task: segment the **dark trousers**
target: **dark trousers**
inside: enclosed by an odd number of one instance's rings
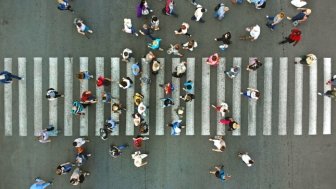
[[[191,20],[195,20],[196,22],[196,18],[197,17],[193,16],[192,15]],[[199,21],[199,22],[204,23],[205,22],[201,17]]]
[[[283,41],[279,42],[279,44],[291,43],[295,42],[288,37],[286,37]]]

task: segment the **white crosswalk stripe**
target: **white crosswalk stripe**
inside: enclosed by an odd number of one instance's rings
[[[111,135],[117,136],[125,133],[126,137],[139,133],[135,129],[131,115],[135,112],[133,98],[135,87],[140,84],[139,78],[134,78],[131,69],[134,59],[126,65],[126,75],[133,80],[133,86],[125,91],[126,105],[126,113],[119,114],[111,113],[111,108],[102,102],[101,95],[104,90],[111,93],[114,102],[120,101],[122,97],[118,82],[120,78],[121,67],[120,58],[112,57],[110,63],[102,57],[92,58],[95,68],[96,79],[100,76],[112,77],[111,91],[108,87],[96,87],[95,91],[98,101],[94,108],[89,112],[87,107],[83,116],[75,116],[71,114],[72,101],[78,98],[73,99],[73,92],[74,82],[78,82],[80,87],[80,96],[85,90],[89,90],[88,80],[79,81],[75,78],[73,59],[69,57],[64,57],[64,75],[57,74],[59,64],[63,64],[63,60],[55,57],[48,58],[48,63],[43,65],[48,71],[48,78],[42,78],[42,58],[38,57],[33,58],[33,78],[27,77],[27,58],[19,57],[17,62],[18,74],[11,68],[17,63],[10,58],[4,58],[4,69],[26,79],[15,83],[3,85],[4,89],[4,136],[14,136],[13,129],[17,127],[12,123],[18,123],[19,136],[28,136],[33,134],[26,130],[31,127],[34,131],[35,137],[46,125],[42,126],[43,118],[48,114],[50,124],[59,129],[64,129],[64,136],[71,136],[79,130],[79,136],[99,135],[99,129],[104,125],[104,112],[108,112],[114,120],[119,121],[120,117],[126,120],[126,127],[117,127]],[[323,85],[325,91],[330,90],[330,86],[324,83],[331,78],[331,58],[323,58],[317,63],[322,64],[324,81],[319,81],[317,77],[318,73],[318,65],[314,64],[309,67],[300,64],[288,65],[288,57],[279,57],[279,70],[275,69],[276,59],[269,57],[264,58],[264,67],[257,71],[246,72],[242,65],[242,57],[233,57],[233,66],[241,66],[241,72],[232,81],[232,102],[227,102],[231,110],[226,116],[231,116],[239,123],[245,118],[247,125],[241,125],[242,130],[237,129],[231,133],[235,136],[246,135],[250,136],[263,135],[288,135],[288,127],[294,127],[293,135],[302,135],[303,121],[308,123],[308,135],[328,135],[332,134],[331,125],[331,112],[332,102],[330,98],[323,96],[323,105],[317,103],[318,98],[317,93],[318,86]],[[210,78],[211,67],[205,63],[206,59],[199,60],[201,70],[201,78],[196,78],[196,58],[187,58],[187,73],[184,79],[172,77],[166,70],[168,64],[173,70],[182,59],[178,58],[163,59],[159,57],[162,66],[158,75],[154,76],[150,73],[150,65],[141,60],[142,68],[142,77],[150,77],[152,81],[151,85],[141,85],[141,92],[144,96],[144,104],[151,107],[146,113],[145,119],[151,130],[150,134],[161,135],[170,135],[170,132],[165,132],[165,124],[179,119],[174,110],[180,105],[185,107],[186,135],[225,135],[225,127],[217,122],[223,117],[210,107],[212,103],[217,105],[225,101],[226,88],[224,70],[228,68],[226,64],[227,59],[221,58],[219,66],[215,69],[218,74],[214,77],[217,81],[217,86],[212,90]],[[64,80],[64,98],[49,102],[49,112],[43,112],[42,103],[45,99],[43,95],[47,89],[42,89],[43,82],[48,82],[48,86],[57,90],[62,94],[63,90],[58,88],[58,82]],[[195,95],[195,99],[191,102],[180,102],[180,91],[184,81],[190,80],[194,82],[194,88],[201,89],[201,93]],[[248,74],[248,87],[259,89],[262,93],[261,100],[255,101],[246,99],[241,96],[242,86],[241,75]],[[160,85],[171,81],[175,87],[171,96],[175,103],[173,107],[162,108],[161,98],[171,95],[164,95],[164,91]],[[26,84],[29,79],[33,79],[34,110],[33,122],[29,122],[27,117],[29,97]],[[79,63],[80,71],[89,71],[89,57],[79,57]],[[323,130],[320,134],[317,129],[317,113],[320,109],[323,116]],[[289,88],[294,88],[293,99],[294,106],[288,106]],[[58,120],[57,110],[64,105],[64,122]],[[309,105],[309,117],[303,117],[303,100]],[[88,117],[94,118],[95,128],[89,132]],[[289,66],[295,69],[293,78],[295,78],[293,82],[289,81]],[[210,115],[214,116],[216,112],[216,124],[210,125]],[[288,123],[287,111],[293,112],[291,124]],[[309,88],[303,88],[303,79],[309,79]],[[247,105],[247,118],[241,117],[241,112],[246,112],[242,108]],[[257,108],[262,111],[262,121],[257,118]],[[13,92],[18,87],[18,99],[13,99]],[[195,111],[195,103],[201,105],[201,112]],[[73,125],[73,119],[80,119],[79,126]],[[279,75],[279,80],[272,79],[277,70]],[[199,114],[201,122],[195,124],[195,118]],[[155,90],[155,99],[150,99],[150,93]],[[212,99],[210,93],[216,91],[216,99]],[[171,117],[167,119],[165,112],[171,112]],[[259,124],[263,123],[261,130],[256,130]],[[277,92],[278,100],[273,96]],[[199,125],[200,131],[194,129]],[[272,85],[280,85],[275,89]],[[164,81],[165,73],[168,80]],[[18,105],[12,102],[18,100]],[[278,124],[272,124],[276,119]],[[105,73],[105,68],[110,71]],[[275,112],[273,107],[278,107]],[[155,107],[149,105],[155,103]],[[181,95],[185,95],[184,90]]]

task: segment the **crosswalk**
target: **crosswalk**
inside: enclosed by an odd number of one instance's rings
[[[131,136],[138,133],[138,129],[134,127],[131,116],[134,112],[133,94],[140,91],[144,96],[144,104],[148,107],[145,118],[150,128],[148,135],[170,135],[169,129],[164,125],[178,118],[174,110],[179,106],[185,106],[185,113],[184,120],[186,127],[184,135],[225,135],[230,134],[223,125],[219,124],[220,115],[211,109],[211,104],[227,101],[230,106],[230,114],[238,123],[242,123],[240,128],[233,131],[231,135],[236,136],[246,135],[250,136],[263,135],[328,135],[332,134],[331,115],[331,109],[332,103],[330,98],[323,97],[323,104],[318,104],[317,88],[323,85],[325,91],[331,88],[324,83],[331,78],[331,58],[320,59],[317,63],[306,69],[306,65],[292,65],[287,57],[274,58],[268,57],[261,59],[264,64],[258,71],[246,72],[245,67],[250,60],[239,57],[231,59],[221,58],[219,67],[213,68],[206,64],[206,58],[199,59],[187,58],[187,72],[185,78],[175,78],[171,76],[171,72],[182,59],[178,58],[167,59],[159,58],[163,69],[154,77],[150,72],[150,64],[146,63],[144,59],[138,60],[142,67],[142,77],[151,77],[151,85],[140,85],[139,77],[132,74],[131,66],[135,61],[134,59],[126,65],[117,57],[106,58],[98,57],[91,59],[87,57],[80,57],[77,61],[70,57],[61,58],[53,57],[46,59],[39,57],[28,60],[22,56],[16,59],[10,58],[4,58],[4,70],[17,74],[26,79],[10,84],[2,85],[4,93],[3,114],[4,119],[0,123],[4,127],[2,135],[9,136],[17,135],[22,136],[37,135],[41,129],[47,127],[43,121],[47,115],[49,124],[64,131],[61,135],[72,136],[79,132],[79,136],[99,135],[99,130],[109,116],[121,123],[113,132],[113,137],[122,135]],[[79,62],[79,71],[89,71],[96,74],[94,80],[101,76],[111,77],[112,81],[118,81],[123,77],[129,76],[133,81],[133,87],[123,91],[119,87],[117,82],[112,82],[111,87],[101,87],[89,88],[89,82],[95,82],[86,80],[79,81],[76,77],[75,61]],[[96,93],[99,102],[85,109],[85,115],[76,118],[71,113],[72,102],[79,99],[84,90],[90,90]],[[125,101],[126,111],[120,115],[111,112],[111,107],[100,100],[102,91],[110,92],[116,101]],[[43,113],[42,105],[44,101],[45,81],[48,86],[56,89],[64,94],[64,98],[48,102],[48,113]],[[163,108],[160,99],[164,97],[164,92],[160,85],[171,81],[176,88],[172,95],[175,105],[168,108]],[[183,82],[189,80],[200,82],[194,82],[196,100],[186,103],[179,98],[186,93],[181,89]],[[239,94],[247,87],[258,88],[262,93],[262,98],[257,101],[247,100]],[[224,71],[232,66],[241,66],[241,73],[232,80],[225,77]],[[26,73],[28,64],[33,65],[33,73]],[[318,124],[317,119],[318,114],[323,114],[323,121]],[[33,107],[29,107],[28,102],[33,95]],[[323,74],[324,81],[318,81],[318,74]],[[323,64],[323,69],[319,73],[317,64]],[[43,70],[48,70],[48,78],[44,78]],[[308,114],[303,111],[306,103],[309,110]],[[303,84],[309,78],[308,89]],[[33,118],[28,118],[27,112],[32,112]],[[93,124],[89,125],[89,117],[94,119]],[[89,69],[89,63],[94,66],[95,71]],[[196,67],[201,68],[201,72],[196,74]],[[79,85],[79,91],[74,90],[74,85]],[[11,68],[17,63],[18,71]],[[216,92],[216,99],[213,99],[212,92]],[[243,83],[243,79],[248,79],[248,84]],[[289,67],[295,71],[289,73]],[[290,92],[290,88],[294,88],[294,93]],[[34,86],[27,86],[28,81]],[[18,134],[13,133],[18,127]],[[290,111],[294,115],[288,116]],[[60,89],[56,86],[65,86]],[[216,74],[215,78],[210,74]],[[211,85],[214,81],[217,85]],[[14,92],[19,94],[13,96]],[[155,91],[155,96],[151,94]]]

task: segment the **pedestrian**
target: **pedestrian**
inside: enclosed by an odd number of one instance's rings
[[[163,103],[162,108],[168,107],[174,105],[173,99],[171,98],[162,98],[160,99]]]
[[[113,103],[111,108],[113,113],[116,113],[121,114],[123,109],[124,112],[125,110],[126,112],[126,108],[123,107],[121,103]]]
[[[146,24],[143,24],[143,26],[141,30],[139,30],[139,33],[145,36],[148,36],[151,40],[155,40],[156,38],[151,35],[153,32],[151,28]]]
[[[312,9],[306,8],[298,8],[296,9],[301,11],[296,15],[293,17],[287,17],[287,19],[292,21],[293,25],[296,26],[306,21],[310,15],[312,11],[310,10]]]
[[[158,60],[154,59],[152,63],[152,64],[151,68],[152,72],[153,75],[157,75],[158,74],[161,67],[161,64]]]
[[[74,11],[69,3],[69,1],[67,0],[58,0],[58,4],[59,3],[57,8],[60,10],[67,10],[71,12],[75,12]]]
[[[77,76],[77,77],[80,81],[84,80],[88,80],[94,77],[93,76],[89,71],[82,71],[78,73]]]
[[[112,80],[103,76],[99,76],[97,80],[97,84],[96,82],[97,87],[106,86],[110,86],[112,81]]]
[[[70,184],[75,185],[77,185],[84,182],[85,178],[85,177],[90,175],[90,173],[86,171],[84,171],[77,167],[74,171],[70,178]]]
[[[293,46],[296,46],[297,44],[301,39],[302,32],[299,29],[295,28],[291,30],[291,34],[282,41],[278,43],[280,44],[291,43],[295,42],[294,43]]]
[[[157,16],[155,15],[154,14],[151,18],[150,26],[152,30],[158,31],[160,29],[159,26],[159,20]]]
[[[188,93],[193,93],[194,91],[194,86],[192,81],[191,80],[187,80],[189,81],[184,82],[183,86],[185,87],[181,88]]]
[[[186,36],[191,37],[191,34],[188,33],[189,26],[190,27],[188,23],[184,22],[183,22],[180,27],[179,29],[174,31],[176,35],[188,35]]]
[[[241,36],[240,39],[243,40],[249,40],[253,41],[257,40],[260,35],[261,29],[260,31],[260,27],[257,23],[257,25],[249,27],[246,28],[246,31],[250,33],[249,34],[248,36]]]
[[[149,127],[147,123],[145,122],[141,122],[138,127],[139,127],[139,131],[141,134],[145,134],[148,133],[149,129]]]
[[[231,179],[232,176],[228,175],[226,175],[224,171],[224,167],[223,165],[221,166],[217,166],[213,167],[217,170],[213,171],[210,171],[209,173],[214,175],[222,181],[228,180]]]
[[[138,36],[138,34],[132,24],[131,19],[127,18],[124,18],[124,28],[122,30],[123,32],[135,35],[136,36]]]
[[[78,167],[83,165],[83,163],[87,161],[91,155],[90,153],[86,153],[82,152],[83,153],[77,153],[75,157],[75,162]]]
[[[169,127],[171,127],[171,135],[175,135],[174,136],[182,134],[181,133],[181,129],[186,127],[180,123],[182,123],[182,120],[178,120],[176,121],[175,121],[169,124],[166,125]]]
[[[249,167],[250,167],[254,164],[254,160],[252,160],[250,156],[249,156],[247,152],[243,153],[239,152],[241,153],[238,153],[238,157],[240,157],[245,164]]]
[[[191,102],[194,98],[195,100],[195,95],[194,94],[186,93],[186,95],[184,96],[180,96],[181,99],[185,101],[183,102]]]
[[[224,17],[226,13],[227,12],[229,11],[229,7],[227,7],[223,4],[225,3],[220,3],[215,7],[214,11],[215,9],[214,17],[219,20],[222,20]]]
[[[57,135],[60,131],[61,130],[57,130],[53,127],[55,126],[49,125],[47,128],[42,130],[37,137],[38,141],[41,143],[46,143],[51,142],[51,139],[49,139],[49,136],[57,136]]]
[[[162,50],[164,49],[160,48],[160,44],[162,39],[158,38],[155,39],[151,41],[153,42],[149,43],[148,44],[148,48],[153,49],[151,50],[155,50],[164,51]]]
[[[298,8],[300,8],[306,5],[308,3],[306,1],[302,0],[292,0],[291,3],[292,5]]]
[[[16,79],[20,80],[24,80],[24,78],[22,77],[20,77],[11,73],[7,71],[4,71],[0,72],[0,82],[4,84],[11,83],[13,78]]]
[[[84,24],[83,20],[77,18],[74,20],[77,30],[77,32],[83,35],[86,35],[86,32],[91,33],[93,33],[93,29],[92,31],[88,26]]]
[[[228,125],[229,126],[228,131],[231,131],[235,130],[241,126],[231,117],[226,117],[223,119],[219,120],[219,124],[220,123],[224,125]]]
[[[336,85],[336,75],[332,75],[334,76],[329,80],[326,82],[326,85],[331,85],[334,89]]]
[[[207,12],[207,9],[203,8],[203,6],[199,4],[196,6],[196,8],[194,14],[191,18],[191,20],[195,20],[195,21],[203,23],[205,22],[204,19],[202,19],[204,13]]]
[[[230,0],[232,4],[242,4],[244,1],[245,0]]]
[[[61,164],[57,166],[56,170],[56,174],[59,175],[63,175],[71,172],[73,166],[75,166],[75,165],[69,162],[68,162]]]
[[[111,157],[115,158],[119,157],[122,153],[121,149],[122,150],[123,150],[127,148],[129,146],[126,144],[121,145],[117,146],[112,144],[110,146],[109,152],[111,156]]]
[[[142,101],[138,106],[137,110],[139,114],[143,115],[141,116],[146,116],[147,105],[146,107]]]
[[[208,65],[213,66],[218,66],[220,58],[218,54],[219,53],[215,53],[210,56],[208,58],[206,62]]]
[[[198,45],[196,41],[194,40],[189,40],[189,41],[183,44],[182,43],[182,48],[190,51],[194,51],[192,50],[198,46]]]
[[[212,107],[217,111],[215,112],[219,112],[223,118],[225,116],[226,115],[224,114],[229,112],[229,107],[227,103],[223,102],[221,102],[219,106],[217,106],[213,104],[210,106]]]
[[[143,159],[147,157],[149,155],[147,154],[141,154],[141,152],[140,151],[136,151],[135,153],[131,155],[132,159],[134,159],[134,165],[137,167],[141,167],[147,164],[149,163],[147,162],[143,162]]]
[[[176,44],[174,45],[170,44],[170,48],[167,50],[167,54],[171,54],[182,57],[183,55],[178,51],[181,49],[181,45],[180,44]]]
[[[239,73],[240,69],[240,67],[238,66],[235,66],[231,67],[228,71],[224,71],[225,74],[231,79],[235,78]]]
[[[119,122],[114,120],[115,119],[110,118],[105,121],[104,126],[103,128],[100,128],[100,137],[104,140],[105,140],[109,137],[107,136],[112,133],[117,126],[118,124],[119,126]]]
[[[137,16],[138,18],[142,16],[148,15],[150,13],[154,11],[150,9],[146,0],[141,0],[138,6],[137,7]]]
[[[136,63],[133,63],[131,67],[132,73],[134,76],[138,76],[142,73],[141,64],[138,62],[134,62]]]
[[[35,183],[29,187],[31,188],[29,189],[44,189],[53,184],[53,183],[54,182],[50,181],[47,182],[43,180],[39,177],[38,177],[34,179],[35,181]]]
[[[270,28],[272,32],[274,30],[276,25],[280,23],[285,17],[285,14],[282,10],[281,12],[274,16],[270,16],[266,15],[266,19],[269,21],[266,23],[266,26]]]
[[[71,109],[72,114],[77,115],[85,115],[84,111],[83,113],[84,107],[79,101],[75,101],[73,102],[72,111]]]
[[[186,66],[187,62],[185,61],[181,61],[183,62],[178,63],[174,70],[175,70],[172,74],[173,77],[180,78],[184,76],[186,72],[187,67]]]
[[[103,91],[101,95],[102,99],[102,102],[110,104],[110,103],[113,101],[111,100],[116,98],[112,97],[111,93],[107,92],[105,92]]]
[[[157,58],[156,57],[155,54],[151,51],[150,51],[144,56],[145,60],[145,63],[149,64],[147,63],[152,63],[153,60]]]
[[[85,108],[90,105],[93,104],[97,103],[97,99],[96,98],[92,93],[91,91],[87,90],[83,92],[81,96],[81,103],[84,107]]]
[[[251,60],[250,58],[249,63],[246,69],[246,70],[251,71],[255,71],[262,66],[262,62],[260,61],[256,58],[252,59]]]
[[[133,144],[136,149],[140,149],[142,145],[142,142],[149,139],[150,138],[139,135],[135,136],[137,137],[133,137]]]
[[[230,32],[226,32],[226,33],[221,36],[223,37],[213,39],[216,41],[221,41],[224,43],[221,45],[219,45],[219,48],[224,51],[225,49],[229,47],[230,44],[232,44],[231,38],[231,34]]]
[[[72,142],[74,143],[72,143],[75,148],[77,148],[82,146],[86,143],[91,141],[90,140],[86,138],[80,137],[78,138],[77,138]]]
[[[140,93],[136,92],[133,97],[134,104],[137,106],[139,106],[140,103],[144,101],[143,100],[144,96]]]
[[[129,63],[131,59],[133,56],[133,51],[131,49],[127,48],[125,48],[121,54],[122,58],[122,62],[123,61],[127,63]]]
[[[261,9],[266,7],[266,0],[247,0],[247,3],[248,1],[251,5],[253,3],[254,4],[256,9]]]
[[[166,15],[170,16],[172,15],[176,17],[178,17],[178,16],[175,11],[175,1],[173,0],[166,0],[166,3],[165,8],[163,8],[162,12]]]
[[[249,99],[258,100],[260,98],[261,94],[257,89],[249,88],[248,87],[245,91],[240,93],[240,94],[245,96],[249,98]]]
[[[213,145],[217,148],[213,148],[212,151],[219,152],[224,152],[225,148],[226,148],[226,144],[222,136],[215,136],[214,138],[210,138],[209,141],[211,141],[215,144]]]
[[[182,120],[185,112],[185,108],[182,106],[180,106],[175,109],[174,110],[179,118],[181,120]]]
[[[54,90],[56,89],[50,88],[47,90],[46,98],[50,101],[54,100],[60,97],[64,97],[64,95],[59,94],[58,91]]]
[[[119,83],[119,87],[123,89],[126,89],[132,87],[133,81],[132,82],[131,78],[128,77],[124,78],[126,77],[122,77],[122,79]]]
[[[159,84],[159,86],[163,88],[166,95],[168,95],[172,94],[173,90],[174,92],[175,87],[172,82],[169,82],[165,84]]]
[[[317,62],[317,58],[316,55],[309,53],[311,54],[309,54],[302,56],[300,61],[295,61],[294,63],[296,64],[301,63],[299,64],[304,64],[310,66],[315,63]]]
[[[132,114],[134,126],[138,127],[144,120],[141,115],[142,114],[137,113],[133,113],[135,114]]]
[[[332,98],[336,100],[335,97],[336,99],[336,89],[334,88],[330,90],[328,90],[324,93],[322,92],[318,92],[318,95],[324,96]]]

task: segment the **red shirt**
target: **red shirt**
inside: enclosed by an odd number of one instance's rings
[[[99,87],[103,85],[104,84],[105,78],[103,76],[99,76],[97,80],[97,86]]]
[[[291,41],[296,41],[297,42],[301,40],[301,31],[299,29],[293,28],[295,29],[292,29],[290,36],[289,34],[289,39],[293,40]]]
[[[91,96],[91,92],[89,91],[85,91],[82,93],[81,100],[83,102],[84,102],[88,101],[90,96]]]

